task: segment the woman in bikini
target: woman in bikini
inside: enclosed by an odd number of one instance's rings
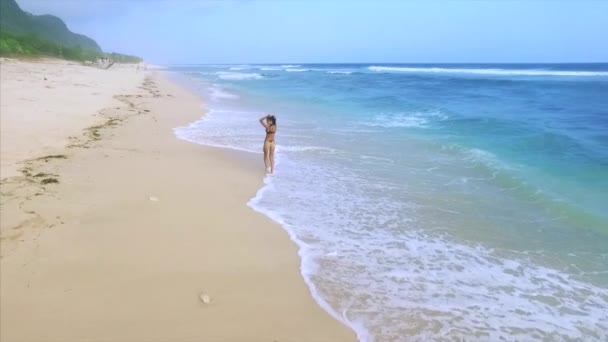
[[[273,174],[274,170],[274,163],[275,141],[275,135],[277,127],[276,124],[276,119],[274,115],[267,115],[263,117],[258,121],[264,126],[266,131],[266,135],[263,147],[264,157],[264,162],[267,174]]]

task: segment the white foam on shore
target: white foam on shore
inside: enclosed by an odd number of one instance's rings
[[[601,338],[608,337],[602,327],[608,327],[608,313],[601,309],[608,304],[608,291],[579,281],[559,271],[539,266],[525,260],[505,257],[481,246],[464,245],[444,237],[428,235],[414,229],[416,207],[395,199],[388,194],[372,195],[378,184],[366,183],[365,179],[342,168],[330,169],[324,167],[299,163],[288,155],[282,155],[282,164],[275,177],[268,179],[248,205],[279,223],[299,247],[302,274],[313,296],[326,311],[355,330],[360,340],[398,340],[406,336],[413,341],[453,337],[476,341],[508,339],[516,335],[520,339],[542,339],[563,340],[585,338],[585,331]],[[426,332],[429,325],[435,327],[432,336]],[[315,204],[323,202],[322,208]]]
[[[378,185],[344,168],[330,169],[324,166],[300,163],[288,153],[302,153],[329,150],[322,146],[279,146],[277,150],[277,170],[274,177],[266,177],[263,185],[246,205],[279,223],[299,247],[300,271],[314,299],[333,317],[354,330],[361,341],[400,339],[407,335],[409,340],[420,341],[436,338],[462,338],[474,341],[510,339],[514,336],[521,340],[542,339],[556,340],[581,339],[593,335],[599,340],[608,339],[608,290],[579,281],[559,271],[539,266],[525,260],[505,257],[481,246],[471,246],[458,243],[445,237],[428,235],[416,230],[415,207],[394,198],[385,190],[371,197]],[[181,138],[206,145],[253,152],[248,146],[259,147],[259,130],[255,130],[256,140],[249,144],[247,127],[242,127],[241,119],[257,117],[257,113],[240,113],[214,110],[209,121],[201,120],[189,126],[190,130],[175,133]],[[225,136],[233,134],[240,139],[234,141]],[[433,334],[428,333],[428,326],[433,326]]]
[[[299,247],[298,253],[301,259],[300,271],[313,297],[325,311],[354,330],[361,341],[402,340],[406,335],[408,340],[457,339],[477,341],[512,340],[608,340],[608,290],[577,280],[574,276],[530,262],[528,256],[493,250],[479,245],[468,245],[445,236],[424,232],[418,228],[416,204],[409,202],[407,185],[392,186],[352,168],[352,160],[345,164],[334,163],[335,150],[313,140],[296,140],[297,145],[277,145],[277,175],[264,178],[264,184],[246,204],[280,224]],[[199,144],[260,153],[260,126],[254,123],[262,113],[221,110],[212,110],[204,118],[186,127],[176,129],[176,136]],[[365,123],[359,123],[354,127],[419,127],[442,117],[442,113],[384,113]],[[466,160],[484,164],[494,162],[494,156],[481,149],[462,152]],[[381,156],[359,156],[364,162],[371,158],[379,166]],[[280,137],[286,137],[290,127],[283,123],[286,134]],[[417,122],[412,117],[428,121]]]
[[[300,272],[314,300],[327,312],[335,319],[352,329],[355,333],[359,341],[374,341],[362,322],[354,320],[348,317],[348,312],[345,310],[340,313],[333,309],[332,307],[319,292],[312,278],[318,267],[312,256],[316,253],[307,243],[298,238],[293,228],[288,225],[278,212],[264,208],[260,203],[265,194],[275,190],[273,183],[276,177],[266,177],[264,180],[264,185],[257,191],[256,195],[247,202],[247,205],[255,211],[261,213],[277,223],[287,232],[290,238],[298,247],[298,254],[301,261],[300,268]],[[276,166],[279,166],[280,155],[278,157]],[[277,171],[276,176],[280,177],[280,171]]]
[[[507,76],[562,76],[603,77],[608,77],[608,72],[594,71],[568,71],[524,69],[520,70],[512,69],[491,69],[459,68],[444,68],[430,67],[426,68],[422,67],[400,67],[378,66],[371,66],[367,68],[372,71],[381,72],[414,73],[448,73],[473,74]]]
[[[174,132],[178,138],[199,144],[260,154],[261,150],[259,146],[260,138],[259,127],[252,127],[251,122],[256,122],[255,118],[262,113],[231,111],[233,110],[225,110],[209,109],[207,113],[200,119],[186,126],[174,128]]]

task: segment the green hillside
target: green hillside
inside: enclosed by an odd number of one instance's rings
[[[0,26],[2,31],[6,31],[14,35],[34,35],[42,40],[48,41],[70,48],[79,47],[84,50],[89,50],[97,52],[102,51],[99,45],[91,38],[71,32],[60,18],[50,15],[33,15],[21,9],[15,0],[0,0]]]
[[[115,53],[104,53],[95,41],[85,36],[71,32],[60,18],[49,15],[36,16],[23,11],[14,0],[0,0],[0,56],[27,56],[34,57],[45,56],[82,61],[92,61],[98,58],[107,57],[118,63],[138,63],[143,60],[139,57]]]

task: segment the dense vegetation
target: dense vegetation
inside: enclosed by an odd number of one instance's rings
[[[115,52],[106,54],[104,55],[107,57],[118,63],[138,63],[143,61],[140,57],[122,54],[116,53]]]
[[[5,56],[47,56],[79,61],[92,60],[104,57],[108,57],[119,63],[138,63],[143,60],[139,57],[120,54],[118,53],[111,53],[107,54],[102,52],[84,49],[79,46],[68,47],[51,41],[42,39],[37,36],[32,34],[22,35],[15,34],[2,27],[0,30],[0,55]]]
[[[71,32],[60,18],[50,15],[33,15],[21,9],[15,0],[0,0],[0,22],[2,27],[10,32],[19,35],[33,34],[41,39],[53,42],[67,47],[79,46],[84,50],[88,50],[100,52],[102,51],[98,44],[91,38]]]
[[[41,39],[33,34],[23,35],[17,35],[8,31],[4,28],[0,28],[0,55],[9,56],[47,56],[56,57],[74,60],[93,60],[103,54],[99,52],[90,50],[83,50],[80,46],[68,47],[46,40]]]
[[[94,60],[98,58],[107,57],[119,63],[135,63],[142,62],[141,58],[115,53],[104,54],[96,42],[88,37],[71,32],[62,20],[56,17],[48,15],[36,16],[23,11],[14,0],[0,0],[0,56],[47,56],[79,61]]]

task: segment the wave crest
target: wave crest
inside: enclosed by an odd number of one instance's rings
[[[229,72],[217,72],[216,74],[220,79],[229,80],[243,80],[258,79],[262,79],[263,77],[262,75],[255,73],[251,73]]]
[[[506,76],[574,76],[595,77],[599,76],[608,77],[608,72],[596,71],[567,71],[524,69],[486,69],[464,68],[446,68],[430,67],[426,68],[422,67],[400,67],[378,66],[371,66],[367,68],[372,71],[381,72],[416,73],[448,73],[471,74]]]

